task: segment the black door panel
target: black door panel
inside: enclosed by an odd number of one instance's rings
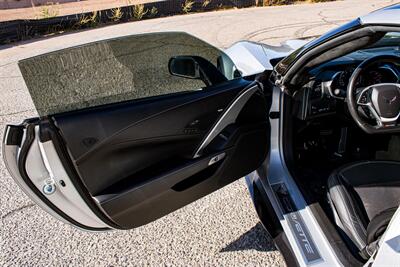
[[[62,114],[54,115],[52,119],[64,141],[76,170],[91,196],[95,198],[107,215],[118,225],[126,229],[143,225],[183,206],[247,174],[258,167],[264,160],[268,150],[269,132],[269,124],[267,120],[268,104],[260,92],[253,95],[238,116],[237,122],[228,126],[208,146],[201,157],[193,159],[194,153],[210,129],[239,94],[250,86],[255,86],[251,82],[239,79],[224,84],[199,91],[166,96],[122,103]],[[224,158],[210,165],[212,158],[222,154]]]
[[[135,182],[135,179],[131,179],[113,187],[97,197],[98,201],[106,212],[117,224],[121,225],[125,228],[130,228],[137,227],[152,221],[200,198],[214,191],[247,174],[253,169],[259,167],[265,158],[266,154],[267,140],[265,136],[268,132],[268,125],[265,123],[258,125],[252,129],[246,129],[241,132],[233,146],[221,152],[197,159],[187,161],[179,166],[163,172],[152,177],[146,173],[142,176],[147,177],[145,181]],[[210,159],[225,152],[225,157],[219,162],[209,166]],[[255,156],[254,158],[249,155]]]
[[[49,207],[81,228],[103,230],[107,228],[128,229],[148,223],[204,196],[257,169],[268,155],[270,133],[268,115],[270,99],[266,100],[259,83],[254,80],[256,76],[243,78],[240,71],[231,59],[217,48],[185,33],[169,32],[127,36],[91,43],[56,51],[20,61],[19,66],[40,118],[20,126],[34,125],[34,140],[35,154],[27,165],[20,160],[29,149],[19,149],[8,144],[9,157],[21,164],[21,173],[27,167],[31,172],[40,169],[39,178],[29,177],[33,193],[50,201]],[[21,129],[21,135],[33,132]]]
[[[232,99],[248,85],[247,81],[236,81],[224,87],[220,86],[211,90],[200,91],[179,96],[168,97],[154,101],[142,101],[108,106],[103,109],[99,108],[84,113],[83,111],[54,116],[54,120],[69,149],[73,161],[79,173],[91,194],[95,196],[115,183],[131,176],[137,172],[171,159],[186,159],[191,157],[196,147],[208,130]],[[88,147],[86,140],[93,140]],[[144,114],[140,116],[142,110]]]

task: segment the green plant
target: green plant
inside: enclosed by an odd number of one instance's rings
[[[122,18],[123,14],[123,13],[120,7],[116,8],[111,9],[111,16],[108,16],[108,18],[115,22],[117,22]]]
[[[211,3],[211,0],[204,0],[202,4],[202,7],[205,8]]]
[[[144,5],[142,4],[137,4],[139,5],[135,5],[132,7],[133,11],[133,16],[136,20],[140,20],[148,13],[148,9],[145,9]]]
[[[194,1],[189,0],[185,0],[185,1],[182,5],[182,10],[184,13],[188,13],[192,10],[194,3]]]

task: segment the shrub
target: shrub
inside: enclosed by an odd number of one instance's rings
[[[39,13],[36,17],[40,19],[44,19],[51,18],[58,16],[59,12],[58,7],[54,4],[49,5],[51,6],[45,6],[41,7]]]
[[[157,8],[153,6],[151,10],[150,11],[150,17],[155,17],[158,13],[158,9]]]
[[[185,0],[185,1],[182,5],[182,10],[184,13],[188,13],[192,10],[194,3],[194,1],[189,0]]]
[[[109,16],[109,20],[110,19],[115,22],[117,22],[122,18],[123,14],[123,12],[122,12],[120,7],[116,8],[111,9],[111,16]]]
[[[334,0],[263,0],[263,6],[283,5],[292,4],[298,2],[323,2],[336,1]]]
[[[133,18],[137,20],[141,20],[148,12],[148,9],[145,9],[144,5],[142,4],[137,4],[139,5],[135,5],[132,7],[133,13]],[[152,10],[153,12],[153,9]]]
[[[93,26],[93,27],[97,25],[98,11],[93,11],[91,15],[89,16],[81,15],[79,19],[78,26],[84,26],[88,25]]]
[[[211,0],[204,0],[202,4],[202,7],[205,8],[211,3]]]

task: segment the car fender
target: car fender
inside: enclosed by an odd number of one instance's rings
[[[278,60],[285,57],[295,50],[307,43],[307,40],[289,40],[284,42],[279,46],[275,46],[249,41],[240,41],[234,44],[228,48],[224,51],[230,58],[234,63],[237,69],[241,72],[242,76],[248,76],[256,74],[261,73],[266,70],[272,70],[274,66],[273,61]]]

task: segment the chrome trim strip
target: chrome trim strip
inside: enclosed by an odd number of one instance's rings
[[[246,89],[238,96],[235,99],[225,111],[214,125],[202,142],[194,154],[193,158],[197,158],[201,156],[203,151],[208,144],[227,126],[235,122],[240,112],[244,106],[248,101],[253,94],[259,89],[259,86],[256,84]]]

